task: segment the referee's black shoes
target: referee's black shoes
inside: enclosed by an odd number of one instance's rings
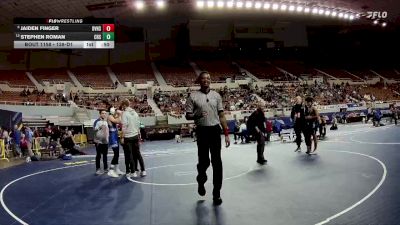
[[[199,182],[198,187],[198,194],[201,196],[205,196],[206,192],[206,188],[205,190],[204,184],[200,184]]]
[[[266,159],[260,159],[262,160],[257,160],[257,164],[258,163],[262,165],[263,165],[268,162],[267,161]]]
[[[214,196],[213,200],[213,204],[216,206],[223,204],[222,203],[222,199],[220,197],[216,198]]]

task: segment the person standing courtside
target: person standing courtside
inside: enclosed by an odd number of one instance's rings
[[[94,123],[95,136],[94,139],[95,144],[96,148],[96,174],[99,175],[103,174],[105,172],[108,172],[107,157],[108,152],[109,134],[109,130],[107,120],[107,114],[105,110],[100,110],[99,112],[100,116]],[[101,156],[103,156],[103,160],[104,172],[100,169],[100,162]]]
[[[197,178],[199,195],[204,196],[206,192],[204,185],[207,180],[207,176],[206,172],[210,164],[209,154],[211,153],[211,161],[213,169],[213,183],[214,187],[213,192],[213,201],[215,205],[220,205],[222,202],[220,191],[222,187],[223,171],[221,156],[221,124],[224,131],[226,148],[230,145],[229,133],[223,109],[222,98],[217,92],[210,90],[211,79],[209,72],[201,72],[196,80],[200,85],[200,90],[192,92],[186,104],[186,119],[195,121],[196,129],[198,152],[198,162],[197,167],[198,173]]]
[[[306,100],[305,113],[305,136],[307,148],[307,154],[312,154],[316,152],[317,146],[318,141],[316,137],[316,129],[319,117],[319,113],[317,109],[313,106],[313,101],[314,101],[312,97],[308,97],[304,100]],[[313,138],[314,144],[314,150],[311,150],[311,137]]]
[[[398,116],[399,116],[398,110],[393,103],[392,105],[391,103],[390,107],[391,117],[390,121],[393,122],[394,119],[395,125],[397,125]]]
[[[109,146],[112,148],[114,155],[111,162],[110,170],[107,174],[112,177],[117,177],[124,174],[119,168],[119,148],[120,148],[119,144],[118,129],[117,124],[121,123],[120,116],[117,112],[115,107],[110,107],[109,110],[110,115],[108,116],[109,134]]]
[[[297,152],[301,152],[301,133],[303,133],[305,137],[305,122],[304,107],[302,98],[299,96],[297,96],[296,99],[296,103],[292,108],[291,114],[291,118],[293,122],[294,126],[294,130],[296,135],[296,139],[297,149],[294,151]]]
[[[122,135],[121,144],[123,144],[126,168],[126,174],[127,178],[132,177],[137,177],[138,175],[136,171],[136,163],[138,159],[141,169],[141,176],[146,176],[145,165],[142,156],[140,152],[139,140],[140,124],[140,120],[138,115],[135,110],[130,107],[130,103],[128,99],[124,99],[121,104],[121,109],[124,110],[121,118],[122,128]]]
[[[268,161],[264,158],[265,140],[265,135],[266,129],[265,125],[266,121],[265,115],[263,109],[263,107],[260,103],[256,110],[251,114],[249,118],[248,123],[250,126],[248,126],[252,134],[255,138],[257,142],[257,163],[262,164],[266,163]]]

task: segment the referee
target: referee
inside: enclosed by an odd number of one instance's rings
[[[213,192],[213,201],[214,205],[219,205],[223,203],[220,195],[220,191],[222,186],[223,174],[223,170],[221,156],[221,123],[225,136],[225,143],[227,148],[230,145],[229,132],[223,109],[222,98],[217,92],[210,90],[211,79],[209,72],[201,72],[196,80],[200,85],[200,90],[191,93],[186,104],[186,119],[195,121],[196,129],[198,152],[198,162],[197,167],[198,173],[197,178],[199,195],[204,196],[206,192],[204,185],[207,180],[207,176],[206,172],[210,164],[210,159],[209,155],[211,152],[211,161],[213,169],[213,183],[214,187]]]

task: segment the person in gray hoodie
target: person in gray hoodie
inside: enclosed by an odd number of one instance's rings
[[[96,148],[96,174],[99,175],[103,174],[105,172],[108,172],[107,157],[108,150],[109,136],[109,130],[107,120],[107,114],[105,110],[101,110],[99,111],[100,117],[94,122],[94,126],[95,135],[94,140]],[[104,172],[100,170],[100,161],[102,155],[103,157]]]
[[[138,175],[135,168],[137,168],[136,164],[138,160],[141,170],[140,176],[146,176],[145,166],[144,163],[143,158],[141,154],[139,144],[140,124],[140,120],[138,115],[135,110],[130,107],[130,103],[128,99],[124,99],[121,104],[121,110],[124,111],[121,118],[122,128],[122,134],[121,143],[123,146],[125,158],[126,170],[126,174],[127,178],[132,177],[137,177]]]

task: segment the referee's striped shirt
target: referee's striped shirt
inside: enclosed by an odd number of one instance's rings
[[[221,96],[215,91],[211,90],[206,94],[199,90],[191,93],[186,103],[186,112],[194,114],[196,118],[201,117],[200,119],[195,119],[195,124],[198,126],[214,126],[220,124],[219,112],[223,111],[223,107],[222,100]],[[209,114],[206,116],[201,118],[202,112],[206,112]]]

